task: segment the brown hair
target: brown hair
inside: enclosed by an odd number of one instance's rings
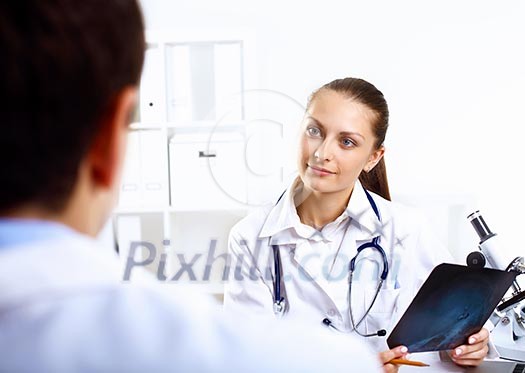
[[[317,90],[313,92],[308,101],[308,108],[319,92],[326,90],[330,90],[341,94],[364,105],[375,114],[372,123],[372,129],[376,138],[375,148],[378,149],[384,142],[388,127],[389,113],[388,106],[383,94],[372,84],[362,79],[354,78],[344,78],[335,80],[324,85]],[[359,178],[364,188],[379,195],[388,200],[391,200],[388,183],[384,158],[383,156],[378,164],[369,172],[362,171]]]

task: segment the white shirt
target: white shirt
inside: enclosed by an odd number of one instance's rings
[[[93,240],[57,224],[41,222],[5,222],[0,219],[0,371],[5,372],[178,372],[274,372],[364,371],[379,372],[379,361],[359,344],[349,345],[273,320],[267,323],[244,316],[241,320],[225,318],[219,306],[195,294],[172,289],[169,285],[160,285],[144,272],[136,271],[132,277],[141,283],[126,284],[121,281],[121,268],[117,257],[100,249]]]
[[[231,231],[229,239],[230,254],[236,259],[238,275],[227,284],[225,296],[225,308],[232,312],[273,314],[273,280],[274,266],[272,245],[279,245],[288,310],[285,317],[302,321],[314,326],[322,327],[322,320],[327,317],[339,330],[352,331],[348,308],[348,268],[350,260],[356,255],[358,247],[378,236],[388,259],[389,273],[370,312],[358,329],[363,333],[374,333],[383,328],[389,333],[434,267],[443,262],[452,262],[451,255],[430,232],[422,215],[408,207],[388,201],[375,194],[371,193],[381,215],[381,223],[373,210],[359,181],[355,185],[346,210],[334,221],[326,225],[319,231],[301,223],[294,204],[294,194],[302,185],[300,179],[296,179],[277,203],[257,210],[239,222]],[[383,264],[380,254],[375,249],[366,249],[358,256],[352,286],[352,309],[355,322],[361,319],[375,294]],[[376,351],[387,350],[386,337],[370,337],[365,339]]]

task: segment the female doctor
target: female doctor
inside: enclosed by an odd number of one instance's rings
[[[354,332],[378,351],[386,372],[397,371],[397,366],[388,363],[392,358],[405,356],[408,350],[403,345],[389,350],[386,344],[386,336],[403,313],[430,272],[437,265],[451,260],[447,251],[434,239],[418,214],[407,207],[391,202],[385,169],[383,144],[388,126],[388,107],[382,93],[371,84],[361,79],[347,78],[329,82],[310,96],[301,130],[298,159],[299,175],[275,204],[260,209],[249,215],[232,228],[229,240],[229,250],[236,263],[235,278],[226,286],[225,309],[251,313],[260,313],[299,319],[313,326],[327,327],[343,332]],[[458,365],[479,365],[487,353],[488,331],[483,329],[470,337],[467,343],[448,353]]]

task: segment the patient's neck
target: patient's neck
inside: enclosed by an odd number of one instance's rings
[[[78,194],[74,193],[62,209],[56,211],[37,203],[26,203],[1,214],[3,218],[26,219],[48,221],[62,224],[82,234],[87,235],[92,237],[96,237],[103,226],[105,219],[105,209],[95,195],[90,197],[85,194]]]
[[[1,218],[28,220],[37,220],[58,223],[69,227],[81,233],[88,234],[86,227],[82,222],[72,218],[66,211],[55,212],[44,207],[34,204],[29,204],[20,206],[5,212],[1,214]]]

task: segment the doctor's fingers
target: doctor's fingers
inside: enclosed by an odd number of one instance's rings
[[[407,356],[408,351],[407,347],[403,346],[398,346],[394,348],[380,353],[379,352],[379,357],[381,361],[384,365],[383,366],[383,371],[386,373],[397,373],[399,369],[399,366],[394,364],[388,363],[390,361],[395,358],[399,358]]]
[[[461,346],[454,350],[450,352],[450,357],[456,364],[466,366],[477,366],[483,361],[486,356],[488,352],[488,347],[485,343],[485,345],[478,349],[479,346]],[[466,352],[464,352],[458,355],[457,352],[458,349],[462,349]],[[475,350],[465,351],[465,348],[465,347],[472,348],[476,348]]]
[[[463,359],[455,360],[457,359],[452,359],[455,364],[464,367],[474,367],[478,366],[484,362],[484,359]]]
[[[408,352],[408,351],[407,347],[403,346],[398,346],[394,348],[393,349],[381,352],[379,354],[380,361],[384,364],[386,364],[393,359],[396,358],[405,357]],[[390,365],[394,365],[392,364],[387,364]]]
[[[383,371],[386,373],[397,373],[399,369],[399,366],[394,364],[387,364],[383,365]]]
[[[468,343],[471,345],[482,342],[484,340],[488,342],[489,337],[490,333],[489,332],[486,328],[482,328],[479,332],[471,335],[468,339]]]
[[[483,328],[481,331],[475,334],[471,335],[468,339],[469,344],[456,347],[455,349],[451,351],[451,357],[457,357],[474,356],[478,357],[479,352],[488,351],[489,334],[487,330]],[[477,355],[471,355],[475,353]]]

